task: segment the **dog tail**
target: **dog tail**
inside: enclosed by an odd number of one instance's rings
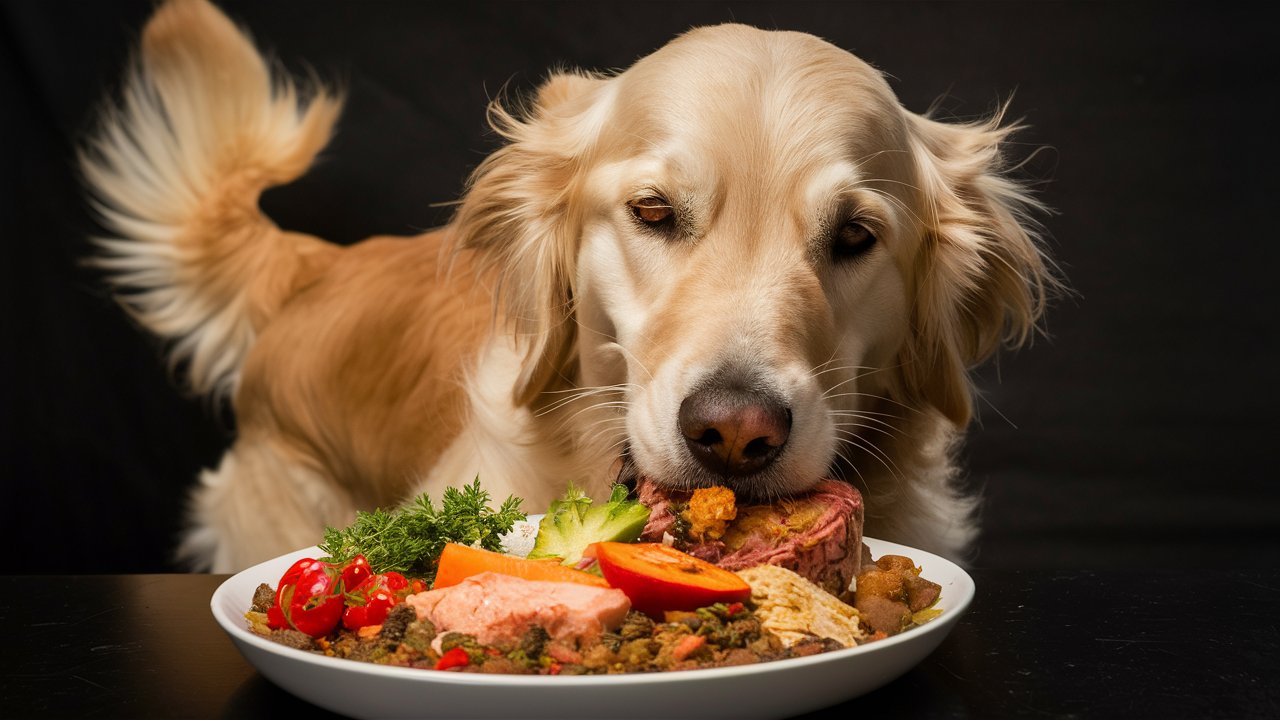
[[[342,99],[318,84],[308,90],[272,73],[250,39],[206,0],[171,0],[159,8],[143,32],[140,55],[126,77],[121,101],[106,108],[99,128],[80,153],[80,166],[103,224],[114,236],[95,240],[101,253],[89,262],[105,271],[121,305],[140,323],[168,343],[171,365],[184,367],[192,389],[199,393],[228,393],[234,388],[245,356],[261,328],[291,295],[330,263],[340,248],[312,236],[282,231],[257,208],[262,191],[300,177],[329,140]]]

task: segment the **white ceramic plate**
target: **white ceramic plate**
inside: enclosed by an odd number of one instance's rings
[[[319,555],[316,547],[299,550],[240,572],[223,583],[212,596],[212,614],[249,662],[269,680],[298,697],[335,712],[359,718],[541,718],[556,720],[618,718],[781,718],[805,713],[859,696],[889,682],[919,663],[940,644],[967,608],[976,591],[971,577],[955,564],[924,551],[867,538],[873,557],[898,553],[912,558],[923,569],[922,576],[942,585],[940,618],[904,633],[863,646],[806,657],[734,667],[649,674],[590,676],[514,676],[453,673],[385,666],[316,655],[271,642],[249,631],[244,617],[259,583],[275,584],[286,569],[299,558]]]

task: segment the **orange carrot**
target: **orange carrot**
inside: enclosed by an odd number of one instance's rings
[[[688,635],[681,639],[672,650],[672,659],[678,662],[684,660],[700,648],[706,643],[706,637],[699,635]]]
[[[439,559],[434,589],[452,586],[473,575],[485,572],[494,572],[530,580],[572,582],[606,588],[610,585],[601,577],[562,565],[556,558],[530,560],[453,543],[446,545]]]

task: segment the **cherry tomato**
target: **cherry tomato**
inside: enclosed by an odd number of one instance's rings
[[[316,561],[312,558],[304,558],[297,561],[288,568],[277,583],[273,606],[268,611],[268,626],[273,629],[282,629],[290,626],[284,614],[281,602],[281,590],[287,586],[294,586],[305,567],[309,567],[311,563]]]
[[[304,558],[293,565],[283,575],[277,587],[274,606],[268,611],[268,626],[274,629],[290,627],[312,637],[322,637],[335,629],[341,618],[344,605],[340,572],[334,565],[311,558]]]
[[[392,571],[386,573],[370,576],[346,594],[346,608],[343,614],[343,625],[350,630],[356,630],[365,626],[378,625],[384,622],[389,610],[404,599],[411,591],[410,582],[400,573]]]
[[[345,592],[349,592],[373,575],[369,563],[363,554],[358,554],[342,569],[341,578]]]

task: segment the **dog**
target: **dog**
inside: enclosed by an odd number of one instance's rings
[[[904,110],[879,72],[853,55],[811,35],[730,24],[692,29],[620,73],[557,71],[519,109],[494,101],[488,112],[504,143],[476,168],[447,227],[415,237],[377,237],[346,247],[277,227],[256,205],[261,191],[302,176],[332,135],[342,100],[319,82],[304,86],[272,72],[248,37],[206,0],[170,0],[145,25],[138,61],[81,154],[81,169],[109,237],[99,238],[96,260],[128,313],[163,340],[195,392],[233,401],[238,435],[216,468],[203,472],[191,498],[190,525],[179,550],[192,568],[225,573],[318,541],[326,526],[344,526],[358,509],[389,506],[477,479],[495,499],[515,494],[535,513],[574,484],[599,498],[618,477],[645,477],[673,489],[726,484],[745,497],[775,501],[833,475],[857,485],[865,496],[868,534],[962,559],[975,537],[977,498],[962,488],[952,455],[972,416],[971,369],[1005,345],[1033,337],[1055,281],[1033,217],[1043,209],[1024,184],[1012,179],[1002,149],[1018,126],[995,114],[971,123],[946,123]]]

